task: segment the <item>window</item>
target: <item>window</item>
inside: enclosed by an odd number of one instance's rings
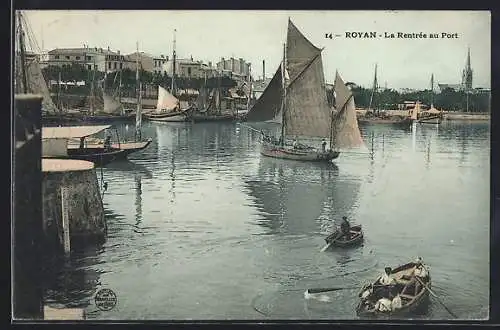
[[[65,58],[69,60],[70,58],[70,56],[65,56]]]
[[[92,70],[92,65],[87,65],[87,68],[88,70]]]
[[[117,69],[117,62],[114,62],[114,69]]]
[[[91,56],[85,56],[86,60],[87,61],[91,61]]]
[[[76,56],[75,58],[76,60],[80,60],[80,56]]]
[[[191,68],[190,67],[186,70],[188,70],[188,76],[191,76]]]
[[[96,65],[94,65],[94,70],[98,70],[98,66]]]
[[[111,69],[111,64],[113,63],[109,62],[108,63],[108,69]]]
[[[59,59],[59,55],[55,55],[54,57],[55,59]]]
[[[123,69],[123,63],[120,63],[120,67],[119,65],[120,69]]]

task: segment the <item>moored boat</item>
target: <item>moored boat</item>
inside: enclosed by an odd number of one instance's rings
[[[401,299],[401,306],[384,311],[375,308],[376,302],[382,298],[387,298],[387,290],[384,289],[390,286],[385,286],[380,283],[380,278],[370,284],[364,285],[359,294],[361,299],[356,308],[357,316],[370,316],[374,317],[383,316],[400,316],[414,313],[427,306],[429,299],[429,290],[431,286],[431,277],[427,267],[423,264],[420,265],[426,269],[427,275],[422,278],[416,277],[415,274],[418,264],[414,262],[409,263],[399,266],[391,271],[391,276],[395,279],[397,284],[391,286],[393,293],[394,297],[397,293]],[[365,291],[370,294],[364,295]]]
[[[364,238],[362,229],[362,225],[352,225],[350,228],[350,234],[348,238],[345,234],[339,238],[339,232],[338,230],[331,234],[325,238],[326,243],[332,246],[339,247],[350,247],[358,245],[362,243]]]
[[[120,159],[124,157],[125,151],[119,148],[115,148],[111,145],[105,146],[86,145],[85,140],[88,137],[110,128],[110,125],[103,125],[99,126],[77,126],[55,127],[42,127],[42,158],[73,159],[84,160],[93,162],[97,166],[103,166],[113,161]],[[79,139],[80,143],[75,147],[70,146],[69,140]]]

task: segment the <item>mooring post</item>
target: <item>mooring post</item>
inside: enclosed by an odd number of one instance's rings
[[[13,167],[15,172],[12,186],[14,198],[13,209],[14,213],[12,245],[13,253],[13,304],[12,319],[43,319],[41,269],[43,224],[42,226],[41,159],[41,109],[42,97],[38,95],[15,95],[14,113],[15,133]]]
[[[68,191],[67,187],[61,186],[61,206],[62,218],[63,236],[63,240],[64,252],[67,256],[71,253],[70,232],[69,218],[68,197]]]

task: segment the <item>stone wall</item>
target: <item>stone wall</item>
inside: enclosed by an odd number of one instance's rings
[[[61,206],[61,186],[67,187],[68,191],[68,209],[71,244],[81,244],[93,240],[104,241],[107,232],[107,228],[104,216],[104,211],[95,169],[90,170],[59,172],[47,172],[43,173],[42,187],[43,195],[43,221],[44,231],[48,239],[54,239],[59,241],[62,247],[63,241],[62,215]]]

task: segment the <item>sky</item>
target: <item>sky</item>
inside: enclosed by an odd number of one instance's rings
[[[465,65],[468,46],[471,51],[471,66],[474,71],[473,86],[490,88],[491,70],[491,17],[489,11],[283,11],[201,10],[191,11],[169,10],[134,11],[82,10],[39,10],[24,12],[39,46],[46,50],[84,46],[108,48],[126,54],[134,52],[138,41],[140,51],[156,55],[172,56],[174,29],[176,29],[176,52],[178,58],[190,58],[215,63],[221,58],[240,57],[251,63],[254,78],[262,77],[262,61],[265,60],[266,76],[271,77],[281,62],[283,45],[286,41],[287,22],[289,18],[312,43],[323,50],[322,54],[326,82],[333,83],[336,69],[344,79],[369,88],[372,84],[375,64],[377,64],[379,85],[383,87],[424,89],[430,87],[430,78],[433,73],[435,83],[460,83],[462,70]],[[407,33],[426,33],[427,38],[384,38],[385,33],[394,33],[396,37],[398,32]],[[346,38],[346,32],[373,32],[377,33],[377,38]],[[442,33],[455,34],[455,38],[441,38]],[[438,33],[440,38],[430,39],[429,33]],[[324,37],[331,33],[332,39]]]

